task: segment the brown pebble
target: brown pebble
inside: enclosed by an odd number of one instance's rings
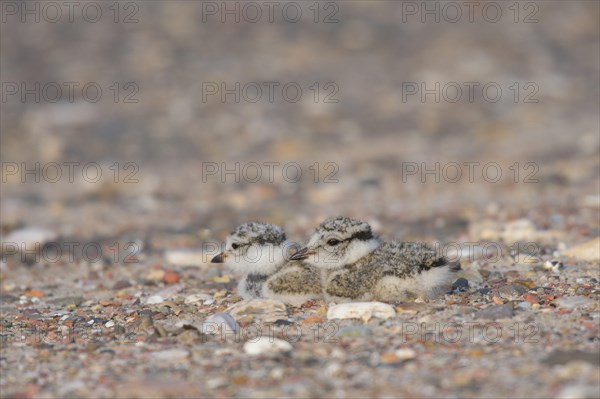
[[[25,291],[23,295],[31,297],[35,297],[39,298],[44,296],[45,295],[43,291],[39,290],[32,289],[32,290]]]
[[[536,286],[536,285],[532,280],[528,279],[518,279],[513,282],[513,283],[524,287],[530,289],[535,288]]]
[[[524,300],[532,304],[539,304],[539,300],[538,299],[535,295],[528,293],[523,296]]]
[[[171,271],[166,271],[163,276],[162,280],[167,284],[173,284],[177,283],[181,280],[181,276],[175,272]]]
[[[380,356],[380,362],[383,364],[390,364],[399,363],[401,360],[396,354],[392,353],[386,353]]]
[[[315,324],[322,323],[324,319],[323,316],[317,315],[313,315],[315,316],[310,316],[304,319],[302,323],[305,324]]]

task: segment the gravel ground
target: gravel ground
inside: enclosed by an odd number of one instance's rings
[[[455,397],[600,398],[600,267],[599,2],[587,1],[490,2],[485,19],[478,7],[469,22],[467,7],[455,23],[446,3],[428,2],[426,7],[439,7],[440,22],[423,15],[424,2],[318,2],[291,2],[280,3],[303,11],[298,22],[290,22],[275,8],[272,24],[263,2],[261,19],[253,24],[250,6],[228,1],[241,19],[221,22],[222,2],[135,2],[109,3],[96,3],[103,13],[95,23],[77,7],[71,23],[65,7],[60,21],[50,23],[40,1],[40,22],[22,17],[23,2],[3,2],[0,68],[3,87],[0,156],[2,160],[0,298],[0,394],[4,398],[65,397]],[[237,274],[209,263],[227,233],[243,221],[260,220],[282,225],[293,240],[302,243],[324,218],[342,214],[366,220],[386,239],[427,241],[461,263],[463,270],[445,295],[430,301],[349,306],[367,312],[361,319],[333,315],[334,305],[315,300],[294,308],[268,299],[249,303],[236,296]],[[469,101],[466,82],[503,90],[497,101],[478,89]],[[271,102],[266,91],[255,103],[252,89],[278,83]],[[80,89],[90,82],[103,90],[97,103]],[[303,90],[297,102],[279,89],[287,84]],[[63,87],[62,98],[52,102],[52,87],[50,81]],[[233,91],[239,82],[241,91],[221,97],[221,84]],[[71,102],[64,82],[78,83]],[[503,17],[492,23],[491,7],[500,7]],[[456,85],[462,88],[462,97],[454,102]],[[35,93],[23,95],[21,84]]]

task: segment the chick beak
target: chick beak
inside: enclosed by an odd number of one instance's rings
[[[224,257],[223,253],[219,253],[219,254],[213,257],[211,261],[211,263],[223,263],[224,261]]]
[[[304,247],[302,248],[290,256],[290,260],[302,260],[308,258],[308,256],[313,252],[309,252],[309,251],[308,247]]]

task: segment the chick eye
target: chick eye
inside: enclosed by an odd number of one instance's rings
[[[232,247],[234,250],[239,248],[239,245],[235,243],[234,244],[233,242]]]
[[[340,242],[339,240],[335,239],[331,239],[327,241],[327,244],[331,246],[334,246],[339,244]]]

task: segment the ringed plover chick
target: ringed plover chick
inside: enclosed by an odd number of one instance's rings
[[[299,305],[310,299],[314,299],[320,296],[321,291],[318,273],[307,265],[297,261],[289,261],[289,256],[298,250],[299,246],[287,240],[286,235],[282,228],[276,225],[258,222],[251,222],[243,224],[230,233],[226,239],[224,251],[212,259],[212,263],[223,263],[228,267],[243,274],[237,286],[238,295],[244,299],[261,298],[267,298],[276,299],[294,305]]]
[[[225,241],[225,248],[221,253],[212,258],[211,263],[222,263],[226,266],[242,274],[237,287],[237,294],[244,299],[248,299],[261,297],[262,289],[265,281],[286,263],[285,254],[286,248],[292,245],[286,239],[285,232],[279,226],[260,222],[249,222],[239,226],[228,235]]]
[[[385,243],[373,234],[370,225],[365,222],[345,217],[337,217],[325,221],[318,227],[306,246],[290,257],[294,260],[301,260],[321,270],[321,281],[326,301],[343,302],[362,300],[377,300],[387,302],[396,302],[408,299],[413,296],[430,297],[433,292],[450,279],[450,267],[444,258],[439,256],[430,247],[420,243]]]

